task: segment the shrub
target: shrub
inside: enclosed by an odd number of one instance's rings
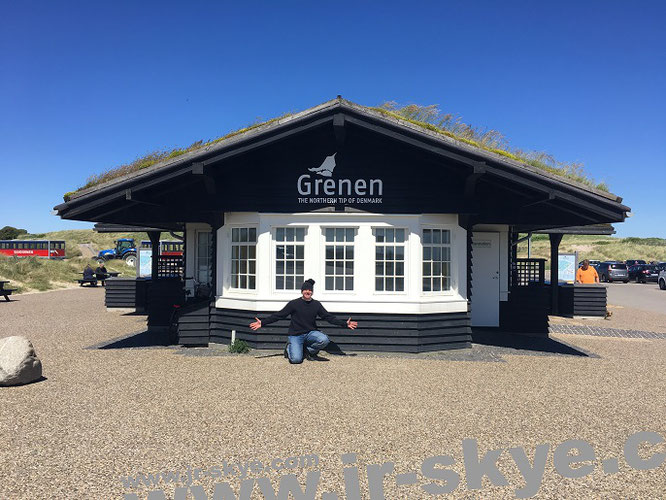
[[[228,349],[230,353],[244,354],[250,351],[250,347],[249,346],[245,341],[241,340],[236,340],[231,344],[230,344]]]

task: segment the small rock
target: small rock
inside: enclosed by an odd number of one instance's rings
[[[0,339],[0,386],[8,386],[26,384],[39,379],[42,375],[42,366],[41,362],[37,357],[33,346],[27,338],[20,336],[13,336]]]

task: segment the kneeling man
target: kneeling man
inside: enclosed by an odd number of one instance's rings
[[[302,363],[305,354],[308,359],[321,361],[326,359],[318,356],[319,351],[327,346],[330,341],[328,337],[318,329],[316,322],[317,317],[337,326],[344,326],[354,330],[358,325],[356,321],[339,319],[327,311],[319,301],[312,299],[314,280],[308,278],[301,287],[302,296],[289,302],[283,309],[261,320],[255,317],[256,321],[249,325],[253,331],[291,315],[291,321],[288,333],[289,342],[285,353],[291,364]]]

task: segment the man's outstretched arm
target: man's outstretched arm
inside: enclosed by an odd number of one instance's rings
[[[334,315],[330,313],[320,303],[320,308],[318,314],[320,318],[332,324],[339,326],[345,326],[350,329],[354,329],[357,328],[358,324],[356,321],[352,321],[351,317],[346,320],[339,319]]]
[[[262,327],[275,322],[281,319],[284,319],[291,314],[291,301],[281,310],[268,316],[262,320],[255,316],[255,322],[253,322],[249,325],[252,330],[257,330]]]

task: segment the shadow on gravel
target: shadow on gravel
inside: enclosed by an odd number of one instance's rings
[[[483,345],[507,348],[519,350],[532,351],[555,354],[561,354],[588,357],[599,357],[596,355],[585,351],[575,346],[546,337],[539,337],[495,331],[491,329],[472,328],[472,342]]]
[[[113,349],[136,348],[161,347],[178,347],[170,345],[166,333],[144,331],[120,337],[87,347],[85,349]]]

